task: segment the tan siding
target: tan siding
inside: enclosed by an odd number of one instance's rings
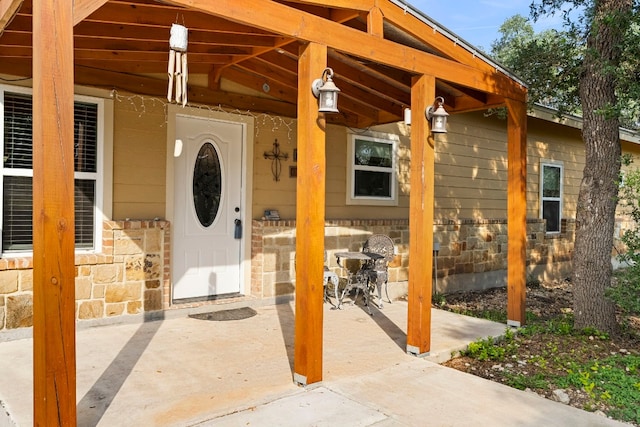
[[[451,116],[449,133],[436,136],[436,200],[435,209],[436,219],[468,218],[473,219],[506,218],[507,161],[506,156],[506,122],[493,117],[485,117],[481,112]],[[143,113],[135,105],[128,102],[115,102],[114,181],[114,218],[151,218],[164,216],[165,192],[166,127],[164,108],[148,103]],[[261,218],[265,209],[278,209],[283,219],[295,217],[296,179],[289,177],[289,167],[297,165],[293,160],[293,150],[297,147],[295,120],[288,125],[276,117],[256,121],[253,155],[253,219]],[[399,135],[398,154],[398,207],[346,206],[347,160],[348,134],[347,129],[335,126],[327,126],[327,173],[326,218],[331,219],[375,219],[380,218],[399,219],[408,218],[409,194],[409,165],[411,154],[407,127],[401,123],[377,127],[371,130]],[[584,156],[580,134],[578,130],[536,119],[529,118],[527,201],[529,218],[539,217],[539,163],[541,158],[564,162],[564,218],[574,218],[576,201],[584,164]],[[276,138],[280,144],[281,152],[289,155],[288,160],[283,161],[280,181],[274,181],[271,169],[272,161],[264,158],[264,153],[272,150]],[[640,149],[637,145],[625,144],[625,151],[633,151],[640,160]]]
[[[143,108],[133,102],[123,101],[114,103],[115,110],[113,194],[113,219],[118,220],[127,218],[148,219],[164,216],[165,208],[166,133],[167,129],[165,111],[160,103],[145,102]]]
[[[506,142],[506,122],[492,117],[485,117],[481,114],[464,114],[451,117],[449,132],[445,135],[436,136],[435,196],[435,219],[471,218],[475,219],[502,218],[506,217],[507,177]]]
[[[289,176],[289,168],[296,165],[293,159],[294,150],[296,146],[296,132],[295,121],[291,126],[291,130],[280,121],[274,118],[274,121],[266,120],[256,120],[256,133],[254,146],[253,171],[253,219],[260,219],[266,209],[277,209],[282,219],[295,219],[296,187],[296,179]],[[264,158],[264,152],[271,153],[274,148],[273,145],[277,138],[279,144],[280,152],[289,156],[287,160],[281,159],[281,173],[279,181],[275,181],[272,171],[272,160]]]
[[[622,166],[623,173],[626,170],[632,170],[640,168],[640,146],[636,144],[633,144],[623,141],[622,145],[623,153],[630,154],[632,157],[632,163],[628,166]],[[616,213],[618,217],[623,217],[624,213],[624,209],[619,205]]]
[[[528,217],[539,218],[539,186],[540,160],[562,161],[564,173],[563,188],[563,207],[562,218],[575,219],[575,214],[579,189],[585,163],[584,148],[579,130],[537,119],[529,118],[528,148],[528,183],[527,187]]]

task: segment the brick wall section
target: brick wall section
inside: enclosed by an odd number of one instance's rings
[[[434,240],[441,245],[436,257],[437,277],[442,278],[458,274],[490,272],[507,269],[507,224],[505,219],[493,220],[439,220],[434,225]],[[252,222],[252,256],[251,291],[253,296],[260,298],[291,294],[295,286],[295,221],[257,221]],[[403,282],[408,280],[409,220],[334,220],[325,222],[325,243],[329,268],[340,276],[345,276],[345,272],[336,263],[334,253],[342,251],[360,251],[365,240],[371,235],[379,233],[389,235],[395,242],[396,258],[390,265],[389,282]],[[575,233],[575,220],[563,220],[561,233],[557,235],[546,235],[544,221],[539,219],[527,220],[527,265],[548,265],[571,260]]]
[[[75,259],[76,273],[75,288],[76,308],[76,319],[81,320],[94,319],[125,315],[132,315],[169,308],[170,288],[170,230],[169,223],[165,221],[104,221],[103,228],[102,253],[77,254]],[[33,308],[33,272],[32,257],[0,259],[0,329],[11,329],[32,326]]]

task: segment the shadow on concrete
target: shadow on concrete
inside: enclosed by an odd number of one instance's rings
[[[292,301],[290,297],[276,298],[276,309],[283,339],[285,346],[291,372],[291,378],[294,379],[294,349],[295,327],[295,317],[294,312],[291,306]]]
[[[406,333],[391,320],[384,313],[377,305],[370,302],[369,304],[371,308],[372,315],[370,315],[374,322],[379,326],[381,330],[387,334],[391,339],[403,352],[406,351],[406,345],[407,337]],[[368,314],[367,307],[363,304],[357,304],[364,312]]]
[[[162,318],[155,316],[146,318],[138,329],[91,388],[82,398],[77,405],[77,426],[96,426],[104,415],[135,366],[162,324]]]

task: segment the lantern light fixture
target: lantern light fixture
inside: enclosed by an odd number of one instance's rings
[[[435,99],[434,105],[427,107],[425,113],[428,120],[431,120],[432,123],[431,130],[434,133],[446,133],[447,131],[446,127],[447,121],[447,117],[450,115],[445,110],[443,106],[444,102],[444,98],[440,96]]]
[[[322,77],[313,81],[312,86],[312,91],[314,95],[319,101],[319,106],[318,111],[325,113],[338,113],[337,104],[338,94],[340,90],[333,82],[334,71],[328,67],[323,70]]]

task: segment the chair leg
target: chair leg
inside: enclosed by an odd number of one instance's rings
[[[385,281],[384,285],[385,289],[385,293],[387,298],[387,302],[388,301],[390,305],[392,302],[388,294],[388,281]]]
[[[340,304],[339,293],[339,278],[335,275],[327,275],[324,279],[324,301],[329,303],[334,309],[338,309]],[[334,292],[336,299],[336,303],[335,305],[331,299],[329,287],[331,283],[334,287]]]
[[[383,307],[383,301],[381,295],[382,282],[381,284],[377,279],[376,281],[376,285],[378,297],[379,304],[379,308],[382,309]]]
[[[339,309],[341,306],[345,296],[347,292],[351,291],[352,288],[353,290],[353,285],[351,282],[352,278],[348,277],[344,288],[339,299],[338,300],[338,304],[337,308]],[[338,292],[336,289],[336,294],[337,296]]]
[[[363,290],[363,296],[365,305],[367,308],[368,313],[369,313],[372,317],[373,313],[370,306],[369,279],[367,278],[366,282],[365,287]]]
[[[386,285],[386,282],[382,276],[376,272],[373,272],[376,274],[372,274],[372,278],[374,281],[376,287],[378,299],[378,306],[381,310],[383,307],[383,300],[381,294],[381,289],[384,282]],[[388,297],[387,295],[387,299],[389,299]],[[386,292],[386,287],[385,290]]]

